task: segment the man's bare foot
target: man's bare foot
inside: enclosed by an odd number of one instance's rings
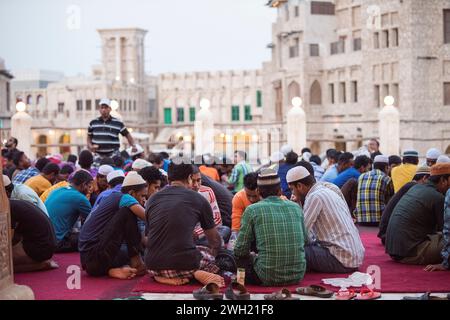
[[[128,280],[133,279],[136,275],[137,271],[135,268],[127,267],[123,267],[121,268],[115,268],[111,269],[108,271],[108,275],[113,278],[124,280]]]
[[[143,276],[147,274],[148,274],[148,272],[147,268],[142,259],[140,256],[135,256],[137,257],[132,257],[130,260],[130,266],[135,269],[137,270],[136,276]]]
[[[206,285],[210,283],[215,283],[221,288],[225,286],[225,283],[224,278],[218,275],[204,271],[199,270],[194,273],[194,278],[198,281],[204,285]]]
[[[156,282],[163,284],[175,286],[181,286],[186,284],[190,282],[191,281],[187,278],[177,278],[169,279],[171,278],[159,277],[155,276],[154,278]]]
[[[59,265],[53,260],[48,260],[43,262],[43,270],[50,270],[59,268]]]

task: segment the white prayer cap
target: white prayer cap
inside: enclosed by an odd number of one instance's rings
[[[435,148],[432,148],[427,151],[426,156],[427,159],[435,160],[439,158],[442,154],[439,150]]]
[[[144,150],[142,146],[138,144],[136,144],[136,152],[133,152],[133,147],[129,147],[126,151],[129,155],[131,157],[138,155],[145,152],[144,151]]]
[[[128,173],[128,174],[125,178],[123,183],[122,186],[123,187],[138,186],[147,184],[146,183],[146,182],[137,172],[133,171],[132,171]]]
[[[384,155],[379,155],[374,158],[374,163],[384,163],[389,164],[389,157]]]
[[[140,170],[146,167],[149,167],[153,165],[149,162],[143,159],[137,159],[133,162],[132,167],[132,169],[135,170]]]
[[[99,167],[98,173],[101,175],[106,176],[113,171],[114,171],[114,168],[112,166],[108,165],[103,165]]]
[[[271,162],[276,163],[274,162],[279,162],[283,160],[284,160],[285,156],[282,152],[276,151],[278,152],[275,152],[271,155],[270,160]]]
[[[115,170],[111,172],[107,175],[107,181],[108,183],[112,181],[114,179],[120,177],[125,177],[125,175],[123,171],[121,170]]]
[[[3,175],[3,181],[4,187],[6,187],[10,185],[11,183],[11,181],[9,177],[5,175]]]
[[[104,98],[105,99],[101,99],[99,103],[99,106],[104,105],[106,105],[111,106],[111,102],[110,99]]]
[[[164,170],[163,169],[159,169],[160,172],[163,176],[168,177],[168,173]]]
[[[290,151],[291,153],[293,150],[293,148],[292,147],[288,145],[284,145],[284,147],[283,145],[280,151],[284,154],[285,157]]]
[[[286,179],[288,184],[291,183],[301,180],[309,176],[310,176],[310,172],[304,167],[302,166],[298,166],[289,170],[287,174]]]
[[[310,162],[310,157],[311,159],[312,155],[310,152],[305,152],[304,154],[303,152],[302,159],[303,160],[309,162]]]
[[[450,159],[449,157],[445,155],[442,155],[438,157],[437,162],[438,163],[450,163]]]

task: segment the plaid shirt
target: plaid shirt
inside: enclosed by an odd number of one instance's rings
[[[33,167],[28,168],[28,169],[20,171],[13,179],[13,184],[24,184],[28,179],[38,175],[40,173],[39,170]]]
[[[444,242],[444,246],[442,251],[443,265],[448,269],[450,269],[450,260],[449,262],[450,254],[450,190],[449,190],[446,195],[445,202],[444,219],[443,234]]]
[[[245,210],[239,235],[234,249],[234,253],[237,258],[244,258],[249,257],[252,242],[256,240],[256,245],[258,253],[254,261],[254,268],[259,278],[265,286],[277,285],[284,285],[293,283],[297,283],[303,278],[306,267],[304,245],[307,237],[302,210],[298,205],[292,202],[282,200],[277,197],[270,197],[250,206]]]
[[[386,205],[394,193],[393,186],[391,178],[379,170],[374,169],[374,170],[363,174],[359,177],[358,184],[357,204],[355,212],[358,222],[363,223],[373,223],[380,222],[382,214]]]
[[[229,183],[234,185],[234,190],[236,193],[243,189],[244,187],[244,177],[249,173],[253,172],[253,170],[251,166],[247,163],[244,161],[239,162],[241,163],[236,164],[232,171],[228,181]]]

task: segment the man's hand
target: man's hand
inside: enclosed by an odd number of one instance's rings
[[[428,272],[444,271],[448,271],[447,270],[442,264],[437,264],[433,265],[428,265],[424,270]]]
[[[98,145],[94,144],[90,144],[89,143],[88,148],[90,151],[95,153],[99,147]]]
[[[137,152],[138,151],[136,145],[132,145],[132,152]]]

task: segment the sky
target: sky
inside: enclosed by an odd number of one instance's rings
[[[271,26],[276,18],[276,11],[265,6],[268,0],[0,0],[0,57],[4,58],[8,70],[35,69],[60,71],[69,76],[81,74],[90,74],[92,65],[97,65],[101,63],[100,39],[96,30],[103,28],[138,27],[148,30],[145,42],[146,71],[154,75],[166,72],[210,71],[219,70],[260,68],[264,61],[270,60],[270,50],[265,47],[271,42]]]

